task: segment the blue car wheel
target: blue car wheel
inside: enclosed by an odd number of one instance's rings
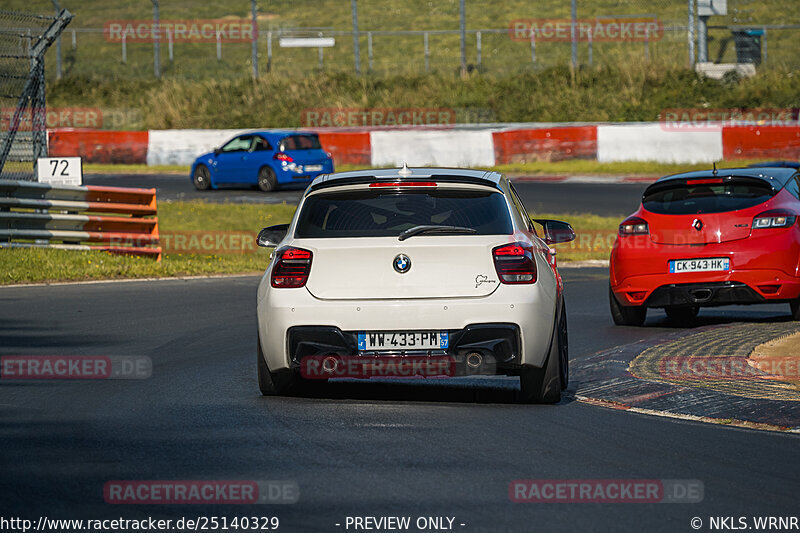
[[[267,192],[271,192],[277,188],[277,181],[275,173],[270,167],[264,166],[259,170],[258,177],[258,186],[261,191]]]
[[[208,190],[211,186],[211,182],[209,169],[203,164],[199,164],[195,169],[193,177],[193,183],[196,189],[201,191]]]

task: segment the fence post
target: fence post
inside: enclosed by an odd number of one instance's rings
[[[428,32],[424,32],[424,51],[425,67],[425,71],[429,73],[429,36]]]
[[[61,36],[60,33],[56,40],[56,79],[60,80],[62,77],[62,45]],[[52,0],[55,10],[56,15],[57,17],[61,10],[58,0]]]
[[[173,62],[174,60],[174,54],[173,35],[171,29],[167,29],[168,47],[169,62]]]
[[[694,0],[688,0],[688,30],[687,34],[688,44],[689,61],[690,67],[694,68],[695,62],[695,37],[694,6]]]
[[[36,59],[36,74],[38,81],[33,98],[32,113],[32,131],[34,169],[39,158],[47,156],[46,112],[45,85],[45,64],[44,49],[40,53]]]
[[[571,34],[572,67],[576,69],[578,64],[577,43],[577,0],[571,0]]]
[[[479,30],[476,34],[477,48],[477,66],[480,67],[482,62],[482,44],[481,33]]]
[[[592,30],[590,27],[587,34],[588,38],[588,62],[589,66],[593,66],[593,49]]]
[[[268,30],[267,37],[267,73],[271,72],[272,54],[272,32]]]
[[[461,64],[461,74],[465,75],[467,70],[466,53],[466,27],[465,0],[460,0],[460,42]]]
[[[763,50],[762,59],[762,64],[766,64],[768,55],[767,50],[767,29],[765,26],[763,29],[763,43],[762,52]]]
[[[76,33],[74,29],[72,31],[71,29],[72,39],[72,49],[75,50],[76,50],[77,46],[76,37]]]
[[[318,50],[319,70],[322,71],[324,67],[323,54],[323,47],[319,46]],[[320,32],[317,37],[323,38],[323,34]]]
[[[352,16],[353,29],[354,49],[355,72],[357,75],[360,74],[360,60],[359,37],[358,21],[357,10],[357,0],[351,0]]]
[[[368,35],[368,68],[369,72],[373,72],[373,49],[372,32],[368,32],[367,37]]]
[[[252,74],[254,79],[258,79],[258,51],[257,47],[258,35],[257,10],[257,0],[251,0],[251,12],[252,28],[251,27],[252,34],[251,53],[252,69]]]
[[[704,63],[708,62],[708,45],[707,26],[708,16],[697,16],[698,25],[697,34],[698,41],[697,62]]]
[[[531,31],[530,39],[531,47],[531,60],[534,65],[536,61],[535,37],[535,29],[532,28]]]
[[[127,30],[123,32],[121,41],[122,55],[122,60],[123,64],[127,64],[127,52],[126,48]]]
[[[644,48],[645,46],[645,61],[649,61],[650,57],[649,50],[649,25],[645,25]]]
[[[154,38],[154,73],[156,78],[160,79],[161,75],[160,70],[160,33],[161,33],[159,21],[159,0],[152,0],[154,11],[154,27],[155,31]]]
[[[216,49],[217,61],[221,61],[222,57],[222,53],[221,38],[219,29],[217,29],[216,32]]]

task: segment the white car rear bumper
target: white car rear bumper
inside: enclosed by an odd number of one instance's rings
[[[330,326],[345,331],[442,330],[460,330],[472,324],[512,324],[518,326],[520,337],[519,363],[541,367],[546,359],[553,331],[557,296],[555,286],[549,279],[541,279],[531,286],[515,286],[501,285],[489,296],[473,298],[382,300],[320,300],[311,295],[306,288],[292,289],[269,289],[269,278],[264,277],[259,288],[257,309],[259,333],[267,364],[272,371],[289,368],[291,360],[287,339],[288,329],[297,326]]]

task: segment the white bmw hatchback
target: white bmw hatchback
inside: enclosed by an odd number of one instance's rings
[[[542,403],[558,402],[568,380],[567,326],[562,283],[551,244],[573,240],[574,232],[567,223],[551,220],[531,220],[508,178],[498,173],[462,169],[404,168],[339,173],[317,177],[304,193],[291,223],[262,229],[258,245],[276,248],[258,288],[258,381],[262,394],[292,394],[315,380],[340,377],[506,375],[519,376],[522,401]]]

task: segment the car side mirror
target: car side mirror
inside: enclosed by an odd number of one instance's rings
[[[279,224],[264,228],[260,231],[257,237],[257,245],[261,247],[275,247],[285,238],[290,224]]]
[[[216,147],[213,152],[215,156],[218,156],[222,151],[220,147]]]
[[[576,235],[570,224],[561,221],[548,219],[535,219],[533,220],[543,226],[544,230],[544,240],[547,245],[569,242],[575,239]]]

